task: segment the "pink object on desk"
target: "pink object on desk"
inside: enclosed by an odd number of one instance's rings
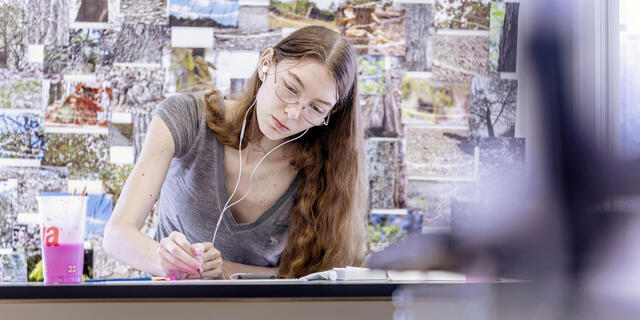
[[[45,284],[66,284],[81,283],[82,279],[83,265],[84,255],[83,244],[60,244],[55,246],[53,245],[43,247],[43,259],[47,262],[43,265],[44,271]]]

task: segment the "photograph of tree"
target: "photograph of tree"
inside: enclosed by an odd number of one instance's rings
[[[107,135],[93,134],[75,134],[53,133],[46,132],[45,135],[45,150],[42,165],[49,166],[67,167],[69,171],[69,177],[72,179],[98,179],[105,166],[108,161],[108,146]]]
[[[495,185],[500,183],[501,179],[516,179],[524,173],[525,149],[525,138],[480,138],[478,143],[479,147],[479,175],[481,182],[485,185]]]
[[[405,133],[406,140],[407,174],[410,176],[414,176],[431,179],[434,178],[461,178],[470,179],[474,178],[474,145],[468,140],[468,130],[464,127],[455,127],[405,126]]]
[[[239,4],[238,0],[169,0],[169,24],[172,26],[211,27],[237,27],[238,23],[238,10]]]
[[[45,113],[45,121],[47,126],[52,127],[97,127],[108,128],[109,106],[113,97],[111,88],[105,87],[99,82],[81,82],[71,81],[53,82],[52,80],[49,92],[45,92],[45,101],[51,101],[49,95],[54,92],[53,96],[62,98],[55,99],[52,104],[47,106]]]
[[[70,29],[70,44],[67,46],[45,46],[44,61],[44,71],[46,75],[69,74],[91,74],[95,72],[98,66],[112,65],[113,61],[113,51],[116,35],[114,31],[105,29]]]
[[[489,30],[489,17],[491,0],[436,0],[435,24],[437,29],[452,29],[475,30]]]
[[[37,224],[23,224],[15,223],[13,229],[12,233],[13,243],[12,248],[29,249],[40,248],[41,244],[40,241],[40,226]]]
[[[216,50],[231,51],[236,50],[263,51],[270,46],[278,42],[282,37],[282,28],[270,27],[268,22],[269,6],[239,6],[238,24],[238,28],[217,28],[214,32],[214,47]]]
[[[445,125],[464,126],[468,124],[468,120],[470,104],[470,85],[467,83],[455,83],[435,81],[427,77],[406,77],[403,79],[402,96],[402,122],[408,124],[435,124]]]
[[[0,113],[0,158],[23,159],[42,159],[43,155],[43,145],[44,141],[43,134],[43,123],[42,116],[32,113]]]
[[[470,119],[469,117],[470,134],[475,137],[509,137],[513,138],[515,134],[517,94],[518,85],[517,80],[513,80],[493,78],[474,78],[472,83],[471,104]]]
[[[436,227],[451,227],[451,220],[452,208],[454,201],[474,201],[475,182],[458,182],[436,181],[426,181],[410,180],[408,183],[408,205],[409,213],[423,215],[423,228]]]
[[[366,55],[362,55],[358,57],[358,90],[363,119],[365,126],[365,133],[366,137],[398,137],[402,136],[402,129],[400,121],[400,110],[399,105],[394,98],[395,88],[392,82],[392,70],[385,70],[385,59],[391,60],[392,57]]]
[[[148,129],[148,127],[152,119],[152,115],[151,112],[142,112],[140,113],[132,113],[133,132],[134,152],[134,161],[137,160],[141,152],[142,148]]]
[[[472,77],[485,76],[497,76],[497,74],[492,74],[489,69],[489,37],[477,36],[443,35],[436,35],[431,37],[433,49],[433,72],[434,78],[441,81],[454,82],[471,82]]]
[[[385,56],[360,55],[358,58],[358,93],[368,95],[385,95]]]
[[[423,223],[421,215],[411,214],[398,215],[394,214],[369,214],[367,250],[370,253],[382,250],[392,244],[400,241],[409,234],[416,232],[421,232]]]
[[[404,150],[403,143],[401,139],[389,141],[387,140],[379,141],[368,139],[365,140],[367,163],[367,170],[369,177],[370,199],[370,208],[375,209],[389,209],[406,208],[406,179],[404,163]]]
[[[149,66],[139,67],[119,65],[114,65],[113,67],[101,68],[97,73],[98,78],[104,85],[112,90],[112,98],[110,108],[112,112],[127,112],[132,113],[151,112],[160,101],[164,99],[163,88],[165,77],[160,66],[153,67]]]
[[[20,1],[12,0],[0,2],[0,21],[3,21],[0,25],[0,68],[7,68],[20,69],[20,62],[25,59],[26,49],[24,45],[24,31],[25,13],[23,5]]]
[[[168,25],[167,8],[167,0],[120,0],[121,4],[120,13],[125,24],[135,24],[158,25]]]
[[[400,116],[400,110],[398,106],[391,98],[391,92],[384,95],[359,95],[360,103],[362,111],[362,115],[365,126],[365,137],[387,137],[394,138],[401,137],[403,132]]]
[[[69,0],[26,0],[26,23],[29,27],[24,30],[26,38],[26,44],[35,44],[65,46],[69,44],[69,34],[68,32],[70,23],[69,10]]]
[[[5,0],[0,3],[0,33],[0,80],[5,80],[17,78],[41,78],[42,66],[36,63],[28,62],[25,30],[27,30],[24,4],[22,1],[14,0]]]
[[[104,167],[100,174],[100,179],[102,182],[104,192],[113,195],[113,205],[115,206],[120,195],[123,187],[127,179],[133,168],[133,164],[117,164],[107,163]]]
[[[519,3],[492,2],[491,7],[490,34],[490,61],[491,71],[498,72],[516,72],[517,45],[518,25]]]
[[[433,4],[425,3],[402,3],[397,5],[398,8],[406,11],[406,52],[405,57],[408,70],[411,71],[425,72],[430,71],[432,66],[431,55],[430,38],[433,32],[434,24],[434,15]]]
[[[0,84],[0,108],[11,109],[29,109],[40,110],[43,108],[42,101],[42,84],[41,80],[17,78],[12,80],[4,81]]]
[[[109,23],[109,12],[108,8],[109,2],[108,0],[69,0],[70,11],[69,12],[71,22],[76,22]]]
[[[163,90],[164,75],[160,66],[155,67],[149,66],[139,67],[119,65],[114,65],[113,67],[101,68],[98,72],[98,78],[107,88],[111,88],[112,96],[110,108],[112,112],[128,112],[133,113],[150,112],[155,108],[156,104],[164,98],[162,90]]]
[[[359,95],[362,105],[365,124],[365,134],[369,137],[404,137],[404,130],[401,121],[401,109],[402,79],[405,75],[407,71],[404,57],[398,56],[385,56],[386,66],[384,81],[385,92],[384,96],[371,96]]]
[[[112,51],[114,56],[113,62],[118,63],[155,63],[160,64],[162,59],[162,47],[169,45],[170,33],[170,29],[165,26],[160,26],[137,24],[124,24],[118,34]]]
[[[275,27],[294,28],[298,28],[310,25],[322,25],[330,28],[335,29],[336,25],[336,11],[338,8],[338,0],[270,0],[268,19],[269,26]]]
[[[18,179],[18,213],[38,213],[36,197],[43,192],[61,192],[66,190],[68,185],[67,179],[68,177],[68,171],[66,168],[52,167],[4,167],[0,169],[0,179]]]
[[[9,179],[7,180],[0,180],[0,249],[12,248],[12,242],[13,227],[16,222],[17,212],[17,202],[18,198],[17,179]]]
[[[196,48],[178,48],[168,47],[163,50],[164,54],[169,56],[165,84],[163,89],[165,93],[173,93],[187,91],[196,91],[205,89],[215,84],[212,72],[216,69],[215,65],[205,59],[205,54],[210,55],[210,49]]]
[[[348,39],[354,48],[357,54],[387,55],[396,56],[405,56],[406,50],[406,27],[405,10],[391,7],[376,8],[354,7],[343,7],[338,10],[337,17],[337,24],[342,35]]]

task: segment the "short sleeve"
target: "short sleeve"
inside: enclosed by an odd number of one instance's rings
[[[175,150],[174,157],[179,158],[187,154],[188,152],[195,143],[200,125],[200,118],[202,114],[194,97],[183,94],[179,94],[168,97],[158,105],[153,114],[159,116],[166,124],[170,131],[174,141]]]

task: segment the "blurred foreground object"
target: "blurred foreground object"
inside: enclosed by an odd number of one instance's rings
[[[457,305],[457,313],[442,313],[461,319],[483,317],[511,319],[527,318],[556,319],[578,318],[583,319],[640,319],[640,309],[635,302],[640,301],[640,259],[636,254],[640,248],[640,217],[618,210],[613,202],[623,196],[640,195],[640,159],[623,161],[606,150],[597,150],[596,133],[581,130],[576,114],[580,107],[572,99],[572,83],[567,59],[572,40],[566,31],[567,11],[561,1],[540,1],[537,5],[536,19],[526,36],[526,62],[533,72],[533,77],[523,79],[536,84],[537,90],[535,110],[539,118],[534,124],[538,150],[528,160],[534,160],[533,169],[522,179],[505,175],[498,186],[479,185],[482,192],[481,202],[468,208],[472,212],[462,228],[453,228],[451,234],[419,234],[408,237],[407,241],[370,256],[369,268],[405,270],[412,269],[445,269],[487,277],[524,279],[531,282],[520,291],[503,294],[478,287],[465,287],[442,298],[441,309],[445,309],[447,301],[468,301]],[[398,292],[398,304],[415,309],[425,309],[417,301],[438,295],[427,286],[422,290]],[[397,318],[408,319],[420,316],[410,312],[400,314]],[[459,312],[467,307],[469,312]]]

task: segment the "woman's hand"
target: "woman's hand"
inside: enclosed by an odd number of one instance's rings
[[[203,267],[201,261],[199,260],[193,247],[187,240],[185,236],[181,233],[174,231],[167,237],[161,239],[160,243],[159,252],[161,269],[163,270],[166,276],[174,277],[177,279],[183,279],[190,275],[194,275],[198,276],[198,269]],[[204,255],[206,256],[207,252],[205,250]],[[219,252],[214,249],[218,254],[219,257]]]
[[[203,252],[201,257],[202,263],[202,268],[201,270],[203,278],[212,279],[219,279],[223,278],[223,272],[222,268],[223,262],[220,252],[209,242],[205,242],[192,245],[192,249],[195,254],[196,252],[196,258],[199,258],[198,252]],[[194,275],[189,275],[188,278],[199,278],[199,275],[197,273]]]

